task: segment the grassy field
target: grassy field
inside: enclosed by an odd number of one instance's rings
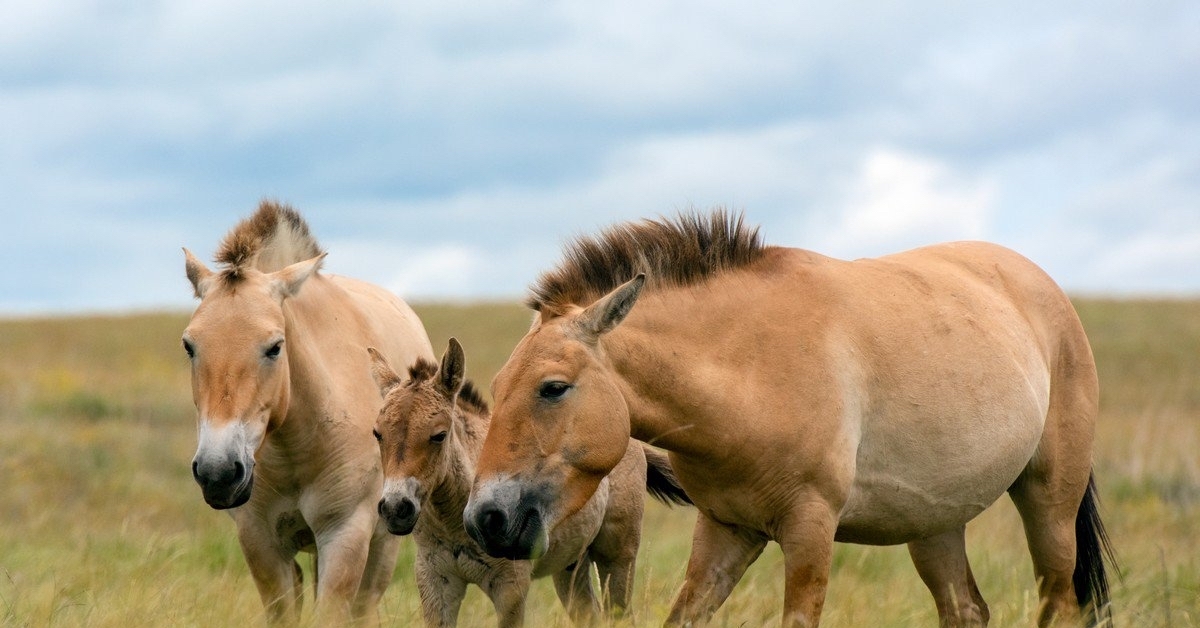
[[[205,506],[188,470],[196,439],[187,367],[179,342],[186,314],[141,315],[0,321],[0,624],[8,626],[211,626],[262,624],[260,604],[237,546],[231,519]],[[1114,583],[1114,612],[1119,626],[1200,626],[1200,302],[1078,300],[1101,370],[1102,414],[1097,437],[1096,466],[1104,516],[1121,562],[1123,578]],[[932,602],[901,547],[877,548],[839,545],[823,621],[826,626],[936,626]],[[1036,606],[1032,571],[1015,508],[1004,498],[968,527],[970,559],[997,626],[1033,626]],[[514,304],[429,305],[418,308],[439,354],[452,334],[467,347],[468,374],[485,386],[529,324],[529,314]],[[689,546],[693,511],[650,506],[632,614],[626,625],[660,625],[681,581]],[[774,626],[779,622],[782,590],[781,555],[770,545],[716,617],[715,626]],[[387,626],[420,624],[412,574],[412,545],[407,543],[382,609]],[[529,606],[530,626],[568,625],[547,580],[536,584]],[[489,604],[474,590],[463,610],[461,626],[494,625]]]

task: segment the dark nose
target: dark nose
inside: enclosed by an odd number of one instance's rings
[[[231,458],[225,460],[195,459],[192,464],[193,477],[201,488],[206,502],[214,508],[222,509],[235,507],[244,503],[249,497],[250,481],[246,465],[239,460]]]
[[[380,500],[378,507],[379,515],[384,521],[390,533],[397,535],[405,535],[410,533],[415,526],[418,514],[418,506],[413,500],[407,497],[391,500],[385,498]]]
[[[229,488],[242,483],[245,477],[245,465],[240,461],[233,459],[232,463],[218,464],[207,463],[203,465],[194,460],[192,464],[193,477],[205,492],[211,489]]]
[[[507,531],[508,523],[508,518],[505,513],[496,507],[483,509],[478,516],[480,533],[486,538],[494,540],[504,538]]]
[[[512,517],[498,504],[494,503],[480,504],[473,517],[464,517],[464,524],[469,534],[490,556],[512,560],[523,560],[531,558],[536,540],[540,533],[543,525],[541,512],[538,507],[530,503],[519,503]]]

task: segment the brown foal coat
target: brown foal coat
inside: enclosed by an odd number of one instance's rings
[[[474,477],[474,468],[491,417],[486,403],[465,376],[465,354],[453,337],[440,365],[420,360],[410,368],[407,381],[393,371],[384,357],[371,349],[376,379],[385,400],[376,426],[386,481],[378,509],[392,534],[412,534],[417,546],[416,577],[427,627],[454,627],[469,583],[480,587],[493,603],[500,628],[522,626],[530,579],[551,575],[561,602],[575,622],[588,625],[598,618],[602,607],[592,588],[592,564],[596,565],[605,610],[610,616],[622,613],[630,601],[646,489],[665,501],[686,502],[686,496],[678,485],[663,454],[630,440],[624,456],[582,508],[564,520],[549,533],[547,545],[535,561],[490,557],[466,533],[462,515]]]

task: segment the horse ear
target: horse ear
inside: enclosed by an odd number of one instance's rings
[[[319,270],[327,253],[322,253],[318,256],[292,264],[270,275],[271,281],[271,290],[278,298],[283,299],[296,295],[305,281]]]
[[[595,342],[602,335],[610,331],[626,317],[638,298],[645,283],[645,275],[640,273],[633,279],[621,285],[583,310],[575,321],[586,342]]]
[[[393,389],[402,383],[401,379],[390,366],[382,354],[373,347],[368,347],[367,350],[371,357],[372,363],[371,367],[372,375],[380,390],[381,395],[385,396]]]
[[[461,345],[455,338],[451,337],[447,351],[442,358],[438,374],[438,386],[452,398],[460,392],[465,382],[465,354]]]
[[[213,274],[208,268],[184,246],[183,251],[185,255],[185,268],[187,277],[193,286],[195,297],[202,299],[207,290],[209,285],[209,281]]]

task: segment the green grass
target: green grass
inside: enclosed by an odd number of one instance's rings
[[[204,505],[187,469],[196,439],[187,366],[178,340],[187,318],[179,313],[0,321],[0,591],[0,626],[260,625],[261,608],[234,537],[232,520]],[[1102,414],[1097,434],[1096,463],[1104,516],[1121,561],[1123,578],[1114,582],[1115,617],[1121,626],[1200,626],[1200,325],[1200,302],[1080,300],[1077,304],[1092,341],[1102,379]],[[937,623],[931,600],[901,547],[878,548],[838,545],[823,626],[923,626]],[[1032,626],[1037,606],[1032,571],[1016,511],[1004,498],[968,527],[970,557],[981,588],[992,609],[992,626]],[[439,355],[451,334],[464,343],[469,374],[485,387],[529,325],[530,314],[514,303],[472,305],[426,305],[418,308]],[[648,508],[631,624],[660,625],[681,582],[690,546],[691,509],[669,510],[655,504]],[[750,570],[715,619],[715,626],[777,626],[781,610],[782,570],[780,551],[773,544]],[[412,546],[408,541],[382,609],[386,625],[409,626],[421,621],[412,576]],[[568,625],[548,581],[536,583],[529,604],[529,625]],[[475,590],[464,605],[462,626],[493,625],[490,604]]]

